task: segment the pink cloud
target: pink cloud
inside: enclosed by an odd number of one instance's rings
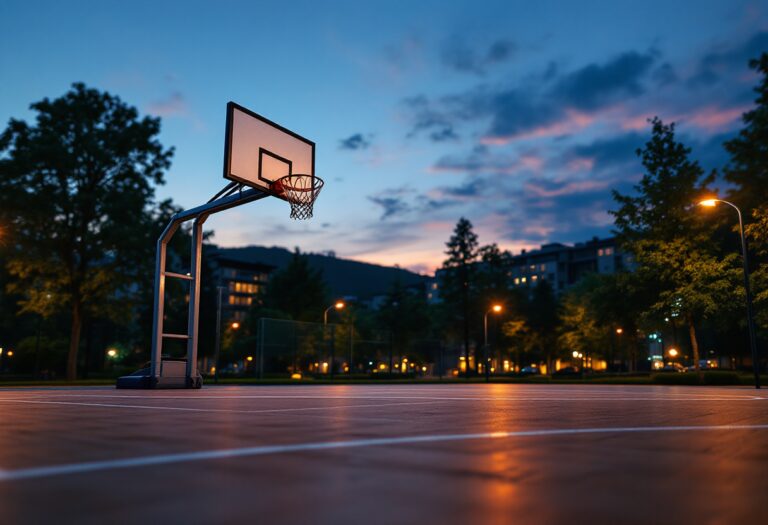
[[[518,140],[556,136],[568,134],[585,128],[591,125],[595,120],[597,116],[570,109],[565,112],[566,114],[564,119],[558,122],[507,136],[489,136],[481,138],[481,143],[487,145],[506,145],[514,140]]]
[[[550,198],[596,190],[600,190],[608,187],[609,183],[606,181],[584,180],[573,181],[560,185],[556,180],[550,189],[541,184],[538,184],[534,181],[530,181],[525,184],[525,190],[541,198]]]
[[[711,132],[719,131],[727,127],[735,121],[741,119],[742,114],[748,111],[749,107],[743,107],[723,109],[714,107],[706,107],[687,117],[685,120],[699,127]]]
[[[186,115],[188,110],[186,102],[183,96],[179,91],[171,93],[171,95],[165,99],[156,101],[148,105],[148,112],[155,115],[167,117],[172,116]]]

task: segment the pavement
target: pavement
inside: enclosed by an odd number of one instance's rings
[[[486,384],[380,385],[205,386],[202,390],[125,391],[106,387],[0,388],[0,523],[264,523],[273,524],[544,523],[696,523],[705,524],[768,523],[768,391],[737,387],[710,387]]]

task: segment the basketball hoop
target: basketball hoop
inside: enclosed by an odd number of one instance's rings
[[[325,182],[320,178],[312,175],[296,174],[282,177],[278,179],[271,184],[271,190],[288,201],[291,207],[290,218],[298,220],[310,219],[313,215],[313,205]]]

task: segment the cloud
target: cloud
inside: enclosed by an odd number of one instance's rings
[[[516,46],[511,40],[501,39],[492,42],[487,48],[477,49],[470,47],[459,37],[452,37],[444,43],[441,54],[441,58],[444,65],[458,72],[484,75],[490,67],[510,60],[516,51]]]
[[[188,108],[185,98],[181,92],[175,91],[164,99],[158,100],[149,104],[148,108],[148,112],[156,115],[165,117],[174,116],[182,116],[188,114]]]
[[[363,134],[359,133],[355,133],[347,138],[340,140],[339,149],[346,150],[363,150],[368,148],[371,144],[371,135],[364,136]]]
[[[427,97],[422,95],[405,98],[402,103],[408,113],[413,123],[410,131],[407,135],[408,138],[414,137],[423,131],[429,131],[428,136],[435,142],[440,142],[459,139],[458,135],[454,132],[454,126],[451,121],[451,117],[442,111],[434,109]]]
[[[734,46],[731,42],[717,46],[702,56],[697,65],[694,72],[687,81],[688,85],[693,88],[710,87],[727,79],[736,71],[744,70],[751,59],[757,58],[768,49],[768,31],[759,31],[746,40]]]
[[[636,97],[645,93],[644,81],[651,67],[657,59],[657,53],[652,51],[645,53],[630,51],[621,54],[602,64],[592,63],[563,77],[557,82],[551,95],[551,100],[562,100],[566,106],[584,110],[593,110],[613,102],[619,97]]]
[[[464,92],[432,100],[423,95],[409,98],[403,101],[411,119],[412,125],[408,137],[425,134],[435,141],[443,137],[458,137],[457,126],[467,122],[488,122],[486,130],[481,134],[484,144],[505,144],[514,139],[567,135],[592,124],[598,111],[643,95],[654,66],[659,60],[659,52],[652,50],[647,52],[627,51],[602,62],[595,62],[570,72],[561,72],[556,65],[550,63],[544,71],[514,85],[508,83],[497,86],[479,86]],[[668,77],[672,72],[666,71]]]

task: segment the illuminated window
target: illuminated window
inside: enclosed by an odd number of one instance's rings
[[[526,282],[526,277],[522,277],[521,282],[524,283]]]
[[[542,272],[546,270],[546,266],[545,264],[541,264],[540,267],[540,271],[542,271]]]
[[[532,281],[537,281],[538,277],[537,275],[533,275],[531,278]]]
[[[604,251],[601,247],[601,249],[598,249],[597,254],[598,256],[602,256],[604,255]]]
[[[521,284],[520,283],[520,278],[515,278],[514,280],[514,284],[517,285]]]
[[[609,247],[605,249],[605,255],[608,256],[613,254],[613,248],[611,247]]]

